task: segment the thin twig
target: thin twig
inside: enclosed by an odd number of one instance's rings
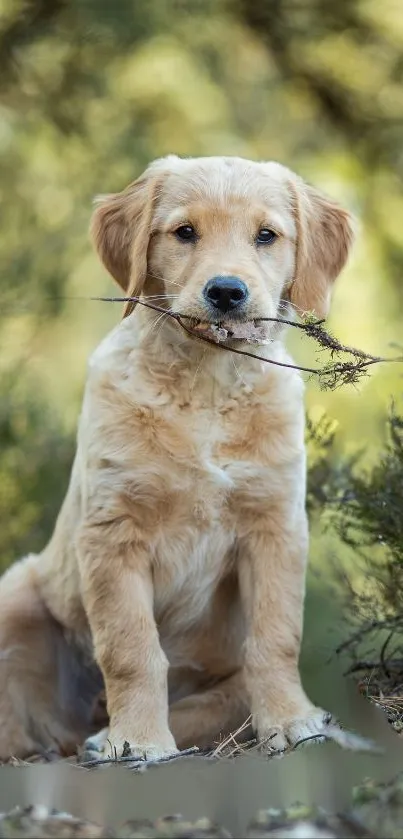
[[[380,660],[376,661],[364,661],[366,660],[356,662],[350,666],[344,675],[350,675],[354,673],[369,670],[374,670],[378,669],[382,666]],[[390,660],[389,665],[391,669],[400,671],[402,667],[403,663],[403,659],[398,659]],[[387,673],[383,667],[386,677],[391,678],[392,674],[389,670]]]
[[[375,629],[380,630],[393,629],[399,627],[399,625],[403,627],[403,615],[397,615],[399,616],[382,619],[384,620],[375,619],[371,621],[351,635],[348,639],[340,644],[336,649],[336,654],[340,654],[362,640],[366,636]]]
[[[320,368],[310,368],[278,361],[245,350],[222,344],[188,327],[183,321],[192,317],[162,307],[135,296],[130,297],[92,297],[91,300],[107,302],[133,302],[162,313],[176,321],[188,334],[217,348],[265,362],[280,367],[297,370],[318,376],[321,385],[325,388],[334,389],[340,384],[350,383],[356,383],[361,376],[367,373],[369,367],[375,364],[389,362],[403,362],[403,357],[387,358],[379,356],[374,356],[352,347],[342,345],[337,339],[327,333],[323,328],[323,320],[309,321],[301,324],[288,319],[275,317],[255,318],[256,321],[268,321],[288,325],[303,330],[308,336],[313,338],[320,346],[329,350],[332,358],[335,353],[343,353],[351,355],[356,360],[332,362]]]
[[[181,314],[145,301],[136,297],[116,298],[93,297],[91,300],[110,302],[135,302],[146,307],[165,314],[174,320],[189,334],[217,348],[270,363],[276,366],[294,369],[313,374],[318,373],[318,369],[303,367],[278,361],[246,351],[227,346],[207,337],[197,332],[185,325],[182,321],[185,318],[191,318],[191,316]],[[270,320],[280,323],[293,323],[290,321],[284,321],[279,318],[265,318],[264,320]]]
[[[222,742],[217,745],[212,754],[213,757],[217,757],[221,755],[224,750],[229,746],[235,746],[235,750],[239,749],[243,744],[239,744],[236,738],[241,734],[248,728],[251,723],[252,717],[250,714],[247,719],[241,724],[235,732],[229,734]]]
[[[300,746],[307,742],[312,741],[316,741],[323,742],[331,739],[324,734],[318,733],[313,735],[308,736],[299,740],[293,745],[291,750],[294,751]]]
[[[367,661],[363,660],[365,661],[360,661],[356,662],[349,667],[344,673],[345,676],[350,675],[364,671],[378,669],[380,662],[378,661]]]
[[[361,751],[370,752],[379,754],[383,752],[382,748],[372,741],[353,732],[343,729],[335,723],[326,728],[326,732],[320,733],[303,738],[296,742],[290,751],[296,750],[300,746],[309,741],[315,741],[321,743],[335,743],[342,748],[354,751]]]
[[[321,348],[329,350],[332,360],[335,353],[343,353],[348,355],[352,358],[342,361],[330,362],[322,367],[313,368],[276,361],[273,359],[220,343],[185,326],[184,319],[193,320],[192,316],[175,312],[170,309],[166,309],[136,296],[126,297],[86,297],[82,296],[64,297],[59,299],[76,299],[106,302],[116,302],[123,303],[132,302],[154,310],[175,320],[189,334],[210,345],[233,353],[246,356],[280,367],[298,370],[318,377],[319,383],[322,388],[332,390],[344,384],[356,384],[363,375],[367,375],[370,367],[375,364],[391,362],[403,362],[403,356],[388,358],[372,355],[347,345],[343,345],[323,328],[324,320],[315,320],[309,319],[302,323],[284,318],[274,317],[254,318],[255,321],[270,322],[291,326],[301,330],[307,335],[315,340]]]
[[[172,762],[181,758],[200,753],[198,747],[193,747],[180,751],[178,754],[174,754],[159,758],[144,759],[127,756],[128,757],[119,757],[115,756],[107,758],[101,758],[83,762],[78,765],[84,768],[93,768],[99,766],[110,764],[130,764],[132,769],[143,768],[147,768],[152,765],[159,765],[157,764]]]
[[[390,678],[390,671],[385,660],[386,650],[390,642],[394,635],[394,630],[392,629],[386,639],[382,646],[380,653],[380,661],[382,665],[385,674],[387,678]]]

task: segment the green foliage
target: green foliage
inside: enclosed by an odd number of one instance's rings
[[[403,522],[402,509],[403,487],[403,417],[392,408],[387,419],[388,433],[386,444],[378,459],[371,469],[349,470],[344,489],[339,498],[336,524],[341,540],[365,557],[368,576],[368,587],[371,591],[370,601],[372,617],[390,617],[403,612]]]
[[[348,672],[358,675],[362,691],[386,710],[392,724],[399,732],[403,730],[403,706],[401,702],[403,683],[403,525],[402,508],[403,486],[403,415],[392,406],[386,419],[387,433],[384,447],[371,467],[363,466],[363,451],[350,459],[337,457],[335,435],[327,419],[316,425],[308,424],[308,435],[316,450],[308,480],[308,495],[311,511],[325,511],[327,523],[335,527],[341,541],[354,552],[354,573],[339,573],[349,626],[338,651],[347,656]]]
[[[365,467],[365,449],[357,450],[349,458],[340,449],[336,426],[325,414],[315,423],[308,415],[306,439],[309,456],[309,466],[307,484],[308,511],[312,517],[320,515],[324,526],[334,528],[342,542],[354,551],[356,565],[360,561],[366,573],[358,579],[357,600],[361,605],[361,611],[366,608],[366,618],[379,620],[394,618],[401,613],[403,620],[403,525],[402,508],[403,486],[403,416],[392,406],[385,420],[387,434],[383,447],[371,467]]]
[[[50,408],[39,399],[35,399],[31,390],[10,385],[2,399],[0,410],[1,473],[0,492],[0,572],[16,557],[42,549],[52,530],[57,513],[66,490],[74,452],[74,438],[62,436],[57,418]]]
[[[307,475],[307,505],[308,515],[313,515],[318,512],[322,512],[325,505],[331,502],[331,499],[337,497],[338,471],[335,452],[336,430],[334,423],[324,414],[318,422],[314,423],[308,414],[306,421],[306,440],[309,462],[309,467]]]
[[[281,73],[297,89],[300,96],[308,95],[326,120],[334,127],[339,139],[344,136],[353,146],[355,159],[375,174],[362,185],[365,192],[366,219],[378,241],[383,240],[383,256],[396,284],[396,292],[401,295],[402,250],[394,247],[395,233],[381,198],[386,192],[400,203],[403,172],[403,156],[395,150],[402,137],[403,97],[402,27],[395,13],[397,6],[390,2],[383,3],[381,23],[375,0],[341,0],[338,4],[323,0],[299,3],[294,0],[267,0],[258,4],[252,0],[238,0],[242,15],[252,29],[262,38]],[[323,138],[323,125],[316,124],[316,138],[309,138],[317,154]]]

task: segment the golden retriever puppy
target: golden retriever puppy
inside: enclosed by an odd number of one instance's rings
[[[22,756],[46,747],[69,752],[89,734],[96,697],[105,688],[109,726],[89,743],[89,748],[159,757],[191,745],[208,746],[243,723],[250,714],[258,740],[279,751],[304,736],[323,733],[329,716],[311,704],[300,683],[299,661],[308,541],[306,518],[303,383],[292,363],[283,345],[283,328],[269,320],[293,310],[327,316],[332,284],[346,262],[352,240],[351,216],[281,165],[230,158],[181,159],[171,156],[154,162],[140,178],[120,193],[99,198],[92,224],[93,239],[101,260],[126,294],[157,304],[163,313],[129,303],[124,318],[93,354],[90,363],[70,484],[50,542],[41,554],[28,556],[9,569],[0,582],[0,757]],[[200,340],[165,313],[169,309],[182,314],[184,324],[217,334],[221,346]],[[266,357],[267,362],[229,352],[232,345]],[[258,337],[258,346],[245,345],[247,332]]]

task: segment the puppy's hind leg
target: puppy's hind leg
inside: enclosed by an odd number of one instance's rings
[[[90,718],[92,707],[90,694],[101,687],[95,676],[91,685],[91,673],[87,678],[81,667],[78,653],[65,639],[61,628],[50,613],[40,596],[36,581],[35,564],[38,558],[30,556],[12,566],[0,580],[0,761],[13,757],[22,758],[51,749],[66,754],[73,754],[84,735],[88,733],[86,726]],[[84,689],[80,698],[79,692],[84,683]]]

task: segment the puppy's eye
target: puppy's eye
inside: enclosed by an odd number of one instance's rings
[[[272,244],[277,237],[277,234],[272,230],[268,228],[261,228],[258,233],[256,239],[256,243],[259,245],[267,245]]]
[[[197,238],[196,232],[192,225],[186,224],[179,227],[174,231],[177,238],[183,241],[191,242],[195,242]]]

